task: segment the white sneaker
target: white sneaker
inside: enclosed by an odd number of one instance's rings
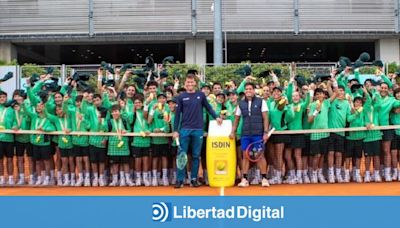
[[[343,182],[348,183],[350,182],[350,171],[349,170],[345,170]],[[356,177],[355,174],[353,179],[355,182]]]
[[[158,181],[156,176],[155,175],[152,179],[151,185],[154,186],[158,186]]]
[[[392,174],[392,180],[394,181],[398,180],[398,172],[397,168],[394,168]]]
[[[99,184],[99,179],[97,178],[93,178],[92,183],[92,187],[97,187]]]
[[[267,179],[265,178],[263,178],[261,182],[261,186],[264,187],[269,187],[270,185]]]
[[[162,179],[162,185],[165,186],[169,186],[169,183],[167,175],[166,177],[165,175]]]
[[[311,182],[309,176],[305,173],[304,172],[302,176],[303,178],[303,183],[306,184],[310,184]]]
[[[137,186],[141,186],[142,182],[141,184],[141,180],[140,176],[137,176],[135,181],[135,185]]]
[[[38,176],[37,181],[36,179],[35,185],[38,186],[42,185],[42,176]]]
[[[86,187],[90,187],[90,178],[89,177],[85,177],[84,182],[84,186]]]
[[[5,184],[5,180],[3,176],[1,176],[0,179],[0,186],[6,185]]]
[[[72,187],[74,187],[76,183],[75,178],[71,178],[70,185]]]
[[[335,178],[333,174],[334,173],[330,173],[329,171],[328,178],[328,182],[331,183],[335,183]]]
[[[78,178],[77,183],[76,181],[75,187],[81,187],[83,183],[83,178]]]
[[[364,183],[367,183],[371,182],[371,177],[369,172],[366,172],[364,178]]]
[[[151,184],[148,177],[143,177],[143,182],[144,186],[148,187],[148,186],[152,185]]]
[[[327,182],[324,176],[323,177],[323,173],[322,175],[321,173],[317,175],[318,177],[318,178],[319,183],[326,184],[324,183],[328,183]]]
[[[374,175],[374,181],[377,182],[382,182],[381,176],[380,176],[379,172],[375,172]]]
[[[100,177],[99,180],[99,185],[100,187],[104,187],[106,184],[104,178],[105,177]]]
[[[60,178],[57,178],[57,186],[62,186],[63,185],[61,176]]]
[[[163,181],[162,178],[157,177],[158,186],[162,186],[163,185]]]
[[[71,184],[71,183],[69,179],[70,178],[65,178],[63,185],[64,186],[70,186]]]
[[[174,173],[171,180],[171,184],[174,185],[176,184],[177,179],[175,174]],[[208,178],[207,177],[207,182],[208,182]],[[207,183],[207,184],[208,184],[208,183]]]
[[[297,184],[296,178],[297,179],[295,176],[289,176],[288,180],[288,184],[294,185],[292,184]]]
[[[300,171],[299,169],[296,174],[296,182],[299,184],[303,184],[302,173],[301,169]]]
[[[362,180],[362,179],[361,175],[357,174],[356,174],[355,178],[355,182],[360,183],[364,182]]]
[[[114,187],[118,185],[118,179],[113,179],[111,183],[109,185],[110,187]]]
[[[249,185],[249,184],[248,180],[247,180],[243,178],[239,184],[238,183],[238,187],[248,187]]]
[[[21,185],[19,186],[24,185],[25,185],[25,179],[20,178],[17,183],[17,185]]]
[[[49,184],[47,184],[52,186],[56,184],[56,182],[54,178],[53,176],[53,178],[49,177]]]
[[[318,176],[316,171],[312,171],[311,178],[311,183],[313,184],[317,184],[318,182]]]
[[[42,184],[42,186],[46,186],[50,185],[50,177],[48,176],[46,176]]]
[[[15,185],[15,182],[13,177],[9,178],[11,177],[9,177],[8,185],[12,186]]]
[[[135,184],[130,177],[126,177],[125,180],[126,178],[126,184],[131,187],[134,186],[135,186]]]
[[[121,187],[125,187],[126,186],[126,182],[124,177],[120,177],[119,186]]]

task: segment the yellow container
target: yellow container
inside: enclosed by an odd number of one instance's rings
[[[230,139],[228,136],[207,136],[207,154],[206,158],[209,183],[210,187],[229,187],[234,186],[235,182],[236,168],[236,149],[235,140]]]

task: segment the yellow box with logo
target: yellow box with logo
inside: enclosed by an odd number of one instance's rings
[[[218,126],[216,121],[210,121],[209,132],[207,139],[206,147],[207,159],[207,167],[209,183],[210,187],[229,187],[234,186],[235,182],[236,170],[236,145],[235,140],[228,138],[232,128],[232,124],[230,120],[225,120],[222,125]]]

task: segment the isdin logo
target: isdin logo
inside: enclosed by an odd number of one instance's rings
[[[171,203],[161,202],[157,202],[159,203],[153,203],[152,208],[152,220],[154,221],[164,223],[162,222],[170,221],[171,219],[170,211],[171,207]],[[172,210],[171,211],[172,213]]]

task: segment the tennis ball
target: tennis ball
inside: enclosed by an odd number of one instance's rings
[[[140,134],[143,138],[144,137],[146,136],[145,132],[141,131]]]
[[[278,104],[280,105],[284,105],[282,104],[286,103],[286,99],[285,98],[281,98]]]
[[[301,108],[300,105],[297,105],[295,110],[296,112],[300,112]]]
[[[151,100],[154,98],[153,92],[152,94],[151,92],[149,96]]]
[[[123,141],[120,141],[117,145],[118,148],[122,147],[124,143]]]
[[[350,96],[349,94],[346,94],[345,97],[347,100],[351,97]]]
[[[361,107],[357,109],[357,112],[361,113],[363,111],[363,107]]]
[[[216,165],[217,169],[217,170],[221,171],[225,170],[225,162],[219,161],[221,162],[217,162],[217,167]]]
[[[4,130],[6,128],[2,125],[0,125],[0,130]]]

